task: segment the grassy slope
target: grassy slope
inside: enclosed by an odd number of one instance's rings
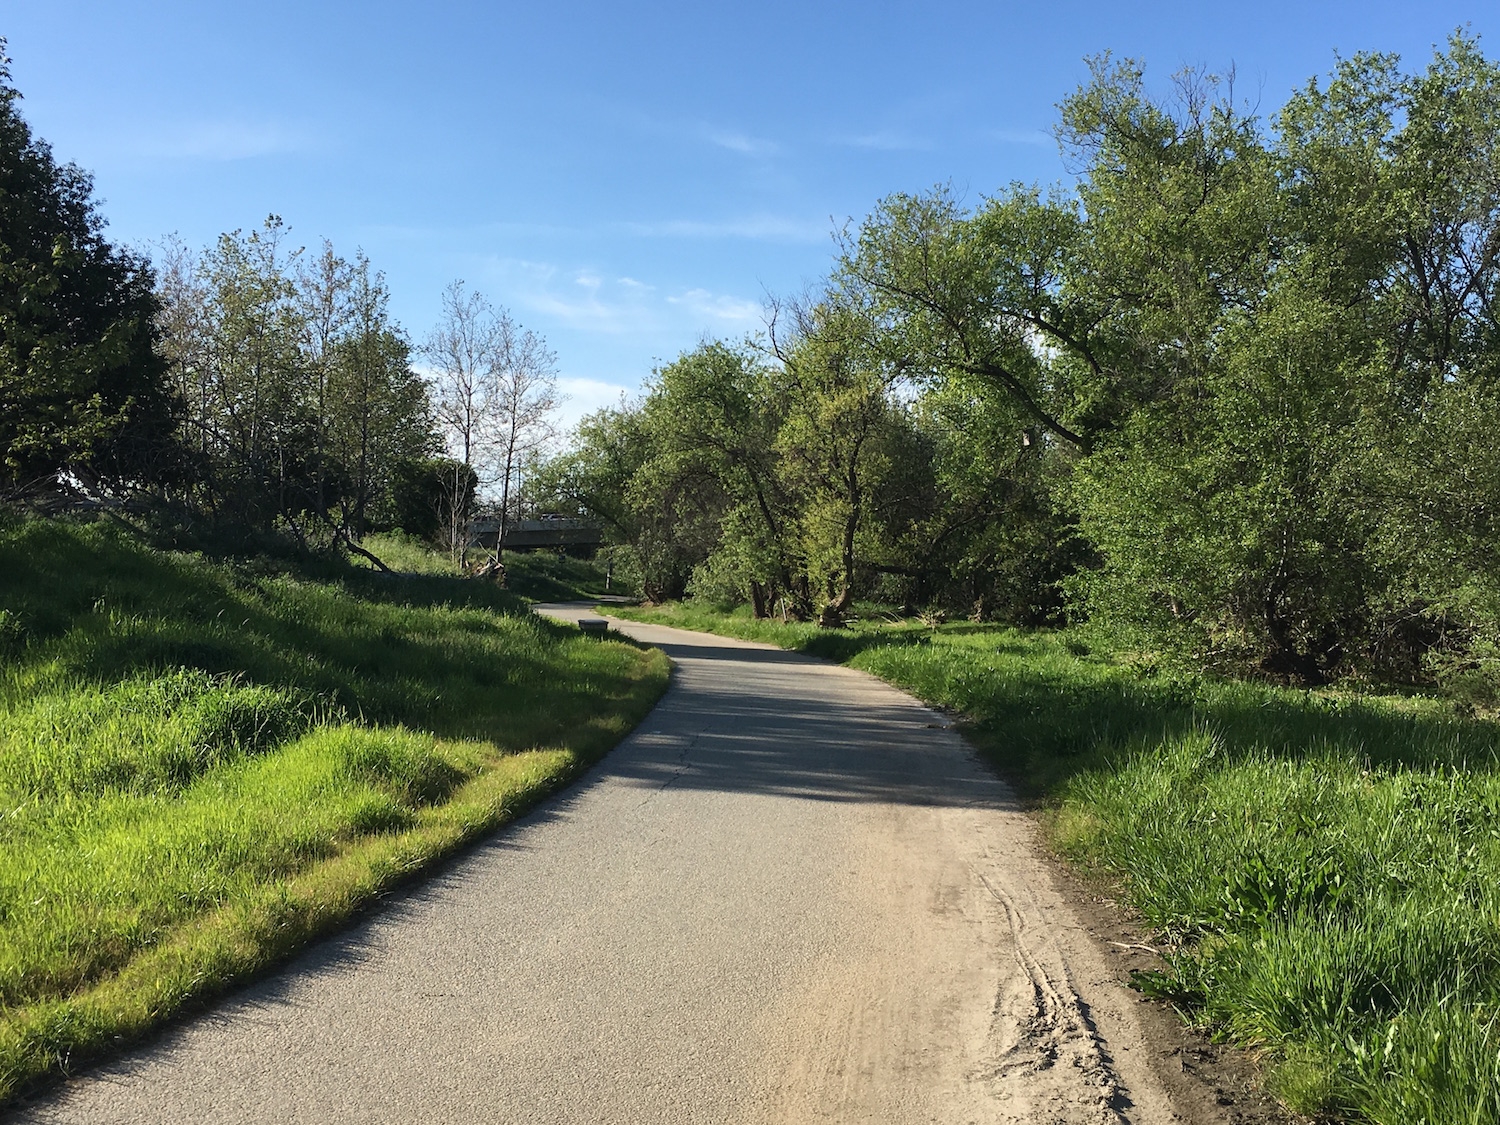
[[[849,662],[968,717],[971,735],[1023,789],[1046,799],[1053,841],[1072,859],[1111,876],[1160,937],[1168,968],[1141,984],[1233,1040],[1264,1050],[1272,1086],[1294,1109],[1392,1125],[1457,1125],[1500,1120],[1500,732],[1492,722],[1464,720],[1439,700],[1305,692],[1171,675],[1096,654],[1069,637],[963,624],[931,631],[869,624],[839,633],[672,605],[623,615],[763,640]]]
[[[605,573],[591,561],[549,551],[505,552],[507,588],[513,594],[539,601],[577,600],[607,593]],[[400,532],[392,534],[376,534],[367,537],[363,545],[391,568],[409,574],[455,576],[458,572],[449,555]],[[470,561],[481,558],[477,552]]]
[[[351,570],[324,582],[154,552],[106,528],[30,522],[0,525],[0,1096],[148,1028],[345,921],[383,889],[507,819],[599,756],[642,716],[666,686],[666,658],[623,643],[592,641],[528,614],[518,598],[483,584],[432,576],[391,579]]]

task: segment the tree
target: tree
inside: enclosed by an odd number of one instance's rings
[[[835,287],[860,293],[891,357],[904,376],[931,382],[958,373],[978,380],[1010,400],[1035,425],[1057,438],[1085,451],[1091,442],[1086,400],[1071,394],[1070,367],[1080,365],[1097,373],[1101,364],[1088,333],[1093,318],[1062,293],[1064,272],[1081,229],[1075,207],[1063,199],[1043,200],[1035,190],[1020,188],[984,204],[977,214],[967,215],[949,191],[941,188],[923,196],[895,195],[882,201],[853,239],[845,238],[834,280]]]
[[[923,392],[911,405],[911,424],[924,451],[897,459],[905,470],[891,475],[884,487],[900,486],[912,497],[882,498],[879,505],[895,515],[887,534],[888,547],[880,572],[902,578],[897,600],[909,606],[939,602],[966,607],[973,618],[1027,625],[1056,624],[1065,609],[1059,583],[1088,560],[1088,543],[1079,536],[1064,487],[1073,459],[1047,442],[1010,401],[979,381],[952,378]]]
[[[847,289],[811,304],[785,306],[791,323],[783,339],[773,325],[772,341],[783,368],[777,381],[784,418],[774,441],[787,490],[796,496],[809,591],[817,590],[823,598],[817,616],[823,625],[841,625],[853,604],[862,534],[870,530],[875,483],[894,467],[884,447],[893,427],[893,408],[890,397],[897,369],[886,363],[876,346],[874,326]]]
[[[301,333],[300,348],[313,442],[310,457],[313,511],[326,522],[334,502],[330,492],[333,486],[332,441],[336,357],[352,316],[351,300],[354,277],[350,264],[334,253],[331,243],[325,240],[319,254],[299,257],[291,284],[291,296]],[[369,290],[368,263],[362,263],[365,268],[365,289]]]
[[[192,329],[196,337],[172,341],[169,353],[179,368],[178,386],[202,386],[201,413],[192,419],[213,471],[200,492],[210,511],[226,521],[264,529],[283,528],[307,545],[307,513],[313,509],[319,439],[316,401],[309,398],[310,373],[302,351],[305,328],[289,269],[301,252],[284,250],[285,228],[279,217],[270,216],[259,231],[226,233],[194,264],[193,291],[181,295],[191,303],[191,311],[170,310],[168,323]]]
[[[63,476],[77,483],[94,480],[109,488],[156,484],[179,475],[180,463],[174,432],[176,403],[167,388],[163,364],[155,350],[153,279],[147,262],[110,244],[103,236],[104,221],[93,200],[90,176],[72,164],[57,164],[47,143],[34,137],[19,111],[20,93],[10,85],[9,62],[0,39],[0,246],[0,492],[14,496],[56,486]]]
[[[1156,372],[1124,422],[1077,469],[1074,492],[1084,531],[1100,550],[1103,567],[1075,583],[1099,617],[1129,620],[1197,651],[1295,680],[1317,681],[1369,660],[1414,672],[1422,650],[1480,628],[1475,613],[1493,560],[1495,492],[1478,433],[1494,401],[1494,305],[1500,237],[1500,77],[1471,41],[1457,35],[1423,74],[1403,77],[1393,57],[1362,55],[1340,64],[1326,88],[1314,82],[1290,100],[1266,136],[1224,102],[1187,102],[1178,113],[1144,99],[1137,71],[1108,71],[1065,106],[1064,117],[1088,162],[1082,191],[1088,222],[1076,288],[1102,298],[1113,292],[1134,294],[1120,321],[1137,335],[1138,370]],[[1174,152],[1186,137],[1203,174],[1182,176]]]
[[[1475,39],[1456,33],[1422,73],[1402,75],[1393,56],[1359,55],[1341,65],[1324,88],[1313,82],[1283,112],[1280,151],[1290,189],[1297,194],[1298,237],[1329,264],[1330,299],[1364,311],[1364,333],[1374,345],[1355,443],[1360,451],[1357,487],[1373,517],[1369,566],[1383,577],[1372,598],[1369,647],[1382,664],[1412,675],[1425,675],[1433,664],[1494,670],[1500,620],[1500,465],[1492,437],[1500,410],[1500,326],[1495,299],[1500,295],[1500,68],[1484,58]]]
[[[496,410],[493,382],[497,328],[492,310],[480,293],[465,293],[463,281],[455,281],[443,292],[441,322],[428,336],[422,353],[432,368],[433,411],[455,466],[447,498],[445,512],[450,550],[455,560],[467,564],[468,527],[472,514],[467,479],[471,473],[483,484],[485,478],[480,468],[484,461],[488,431]]]
[[[1460,33],[1421,72],[1405,74],[1394,56],[1355,55],[1264,122],[1236,98],[1233,78],[1186,70],[1161,95],[1149,91],[1139,63],[1096,57],[1085,85],[1062,103],[1057,136],[1078,177],[1068,193],[1016,186],[966,209],[948,189],[886,198],[843,244],[827,286],[772,324],[773,361],[756,370],[709,344],[660,371],[643,406],[621,416],[641,438],[628,489],[633,531],[673,575],[690,561],[692,591],[748,598],[759,613],[769,589],[834,623],[862,589],[903,600],[964,594],[976,613],[1039,621],[1067,612],[1135,633],[1141,642],[1302,683],[1361,668],[1421,677],[1441,666],[1467,675],[1500,671],[1500,449],[1493,440],[1500,395],[1500,70]]]
[[[699,538],[707,544],[695,553],[695,568],[713,561],[714,584],[732,586],[740,597],[748,596],[756,616],[766,616],[778,591],[791,592],[798,572],[791,518],[778,476],[773,442],[781,419],[773,395],[773,375],[749,348],[709,341],[656,371],[643,407],[644,422],[653,439],[653,456],[637,474],[631,489],[643,510],[659,505],[702,527]],[[701,588],[709,576],[705,570],[694,581]]]
[[[327,244],[310,261],[298,250],[284,251],[285,228],[273,215],[260,231],[227,234],[199,258],[177,244],[168,245],[160,288],[162,347],[174,382],[185,404],[184,435],[202,467],[194,497],[220,520],[265,530],[286,529],[305,547],[337,545],[368,556],[360,541],[371,522],[391,521],[402,507],[395,494],[419,475],[436,448],[425,382],[410,368],[410,345],[389,315],[384,280],[361,253],[346,261]]]
[[[584,417],[576,428],[570,448],[545,462],[533,478],[534,490],[549,510],[598,520],[604,528],[612,559],[623,552],[626,570],[638,576],[642,594],[655,601],[682,594],[693,565],[703,557],[679,516],[673,497],[636,486],[637,476],[656,455],[658,445],[641,404],[623,401],[616,407],[604,408]]]
[[[388,295],[382,274],[372,272],[368,260],[359,253],[348,271],[345,330],[333,346],[325,397],[329,458],[339,478],[339,526],[356,542],[373,522],[400,525],[396,496],[397,484],[430,463],[437,447],[426,384],[411,366],[411,346],[388,315]]]
[[[513,492],[523,469],[556,435],[553,418],[559,404],[555,356],[536,333],[515,327],[503,310],[497,319],[497,352],[494,374],[495,427],[491,440],[499,490],[499,519],[493,560],[499,567],[510,523]]]
[[[512,492],[523,463],[540,449],[553,434],[551,420],[558,404],[555,358],[538,335],[517,326],[505,309],[495,309],[480,293],[466,293],[463,281],[455,281],[444,292],[442,318],[422,349],[433,370],[434,412],[454,462],[463,468],[454,474],[448,513],[450,547],[456,559],[467,562],[468,526],[473,513],[463,499],[467,475],[474,474],[483,490],[498,489],[500,507],[496,547],[489,564],[490,572],[503,575],[501,556],[509,520]]]

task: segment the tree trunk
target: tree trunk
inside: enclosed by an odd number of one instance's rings
[[[769,606],[770,600],[768,588],[760,582],[753,580],[749,583],[753,617],[758,620],[767,618],[770,614]]]

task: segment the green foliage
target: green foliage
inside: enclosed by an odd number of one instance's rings
[[[1461,34],[1420,74],[1402,75],[1395,59],[1361,55],[1342,63],[1326,88],[1311,83],[1267,126],[1239,105],[1231,81],[1189,70],[1156,98],[1137,63],[1098,57],[1083,88],[1062,103],[1058,136],[1079,174],[1074,197],[1017,186],[966,211],[948,190],[886,198],[851,236],[818,299],[774,310],[770,364],[715,343],[664,367],[643,406],[613,413],[612,442],[631,431],[631,457],[585,452],[638,515],[620,534],[642,560],[648,596],[700,595],[837,621],[860,594],[911,605],[937,601],[1013,621],[1057,620],[1065,590],[1073,613],[1211,664],[1311,684],[1353,673],[1471,684],[1487,675],[1499,642],[1493,444],[1500,256],[1500,72]]]
[[[627,589],[657,600],[684,589],[696,561],[702,557],[701,520],[695,518],[697,497],[689,490],[677,489],[660,504],[652,504],[644,489],[635,488],[635,481],[656,455],[656,443],[641,407],[623,402],[619,407],[599,410],[581,420],[572,449],[544,464],[531,482],[540,503],[553,513],[594,518],[603,524],[612,543],[605,549],[620,556],[631,576]]]
[[[936,478],[904,533],[955,548],[941,558],[956,585],[985,583],[1013,621],[1026,618],[1006,584],[1023,575],[1028,602],[1040,609],[1061,583],[1075,612],[1220,665],[1311,684],[1354,672],[1406,677],[1473,673],[1495,644],[1493,444],[1480,435],[1494,426],[1500,229],[1500,71],[1461,33],[1419,74],[1402,74],[1394,57],[1360,55],[1341,63],[1329,83],[1300,90],[1269,124],[1237,102],[1232,81],[1188,70],[1158,97],[1135,61],[1093,58],[1088,82],[1062,103],[1057,135],[1077,175],[1072,196],[1016,186],[967,210],[946,190],[888,197],[844,243],[829,289],[863,318],[867,351],[924,390],[917,406],[928,421],[967,427],[948,441],[932,433]],[[962,466],[965,454],[988,481],[988,505]]]
[[[1210,84],[1188,84],[1174,109],[1144,99],[1138,70],[1104,68],[1064,109],[1065,132],[1088,161],[1083,189],[1093,255],[1077,284],[1092,296],[1116,292],[1124,326],[1147,340],[1172,341],[1152,391],[1077,469],[1074,494],[1082,530],[1098,547],[1104,567],[1074,583],[1090,613],[1141,627],[1208,657],[1309,683],[1360,667],[1419,676],[1426,652],[1488,638],[1483,614],[1494,533],[1486,444],[1472,441],[1481,416],[1491,420],[1495,330],[1488,295],[1500,282],[1493,235],[1500,226],[1500,73],[1467,38],[1456,36],[1423,74],[1402,77],[1393,58],[1361,55],[1342,64],[1325,90],[1313,82],[1287,104],[1268,136]]]
[[[371,506],[370,525],[381,530],[399,529],[424,541],[439,542],[446,538],[445,513],[452,502],[455,481],[460,510],[472,510],[479,481],[472,470],[465,472],[461,464],[446,458],[423,458],[397,461],[391,468],[392,476],[388,493],[378,498],[380,503]]]
[[[767,369],[746,349],[715,343],[702,346],[658,370],[640,410],[642,428],[649,437],[648,456],[630,480],[629,500],[651,529],[636,545],[640,558],[671,560],[670,582],[649,582],[653,567],[647,567],[649,598],[680,596],[692,566],[728,539],[725,566],[733,568],[745,592],[751,583],[772,584],[790,568],[787,517],[772,447],[779,423]]]
[[[103,236],[104,222],[93,199],[91,177],[72,164],[57,164],[48,145],[34,136],[19,111],[20,94],[11,86],[8,62],[0,39],[0,251],[0,495],[25,495],[55,485],[59,472],[83,481],[122,485],[160,482],[180,475],[181,463],[174,437],[174,407],[155,348],[153,278],[146,262],[111,245]]]
[[[1074,546],[1065,521],[1048,497],[1046,460],[1041,446],[986,411],[993,399],[944,384],[913,400],[880,342],[866,303],[848,287],[815,305],[782,308],[772,358],[723,344],[705,344],[659,370],[642,403],[599,412],[581,425],[575,447],[545,467],[537,484],[547,506],[601,519],[640,577],[640,591],[656,602],[689,592],[713,604],[749,603],[758,616],[783,613],[835,623],[850,614],[855,598],[888,587],[905,604],[953,598],[982,615],[1040,621],[1059,610],[1055,585]]]
[[[891,395],[896,374],[877,351],[878,336],[859,295],[848,288],[806,308],[794,308],[791,338],[777,343],[782,369],[775,385],[782,418],[774,441],[779,476],[790,502],[788,521],[801,572],[781,587],[795,596],[803,613],[811,613],[815,600],[822,600],[820,618],[826,623],[839,624],[853,605],[860,561],[877,559],[885,537],[876,505],[880,482],[892,481],[901,447],[903,415]]]
[[[852,241],[846,240],[835,277],[838,287],[858,292],[868,304],[869,319],[882,327],[882,345],[900,371],[919,379],[941,381],[958,374],[990,388],[1022,426],[1032,426],[1071,445],[1087,448],[1091,437],[1070,423],[1079,403],[1071,401],[1065,373],[1071,360],[1055,361],[1036,346],[1037,332],[1084,365],[1097,364],[1076,309],[1058,292],[1081,231],[1075,207],[1064,198],[1043,199],[1038,191],[1017,186],[968,216],[946,188],[921,196],[895,195],[882,201]]]
[[[438,481],[449,466],[433,457],[436,445],[426,385],[410,366],[410,344],[389,316],[385,281],[362,254],[345,261],[327,243],[316,256],[283,246],[287,229],[272,215],[260,231],[226,233],[200,257],[172,246],[161,284],[163,348],[177,392],[187,408],[185,431],[203,469],[188,498],[219,521],[287,532],[305,547],[312,540],[358,539],[372,527],[406,526],[415,534],[431,534],[440,522]]]
[[[1077,533],[1072,514],[1059,495],[1070,458],[1060,456],[1023,425],[989,387],[956,376],[938,384],[915,402],[911,420],[927,446],[932,478],[929,496],[912,489],[920,499],[899,524],[891,556],[908,578],[893,601],[910,606],[939,602],[966,610],[976,619],[1035,625],[1057,622],[1063,610],[1060,582],[1089,560],[1089,546]],[[919,460],[908,454],[900,463],[909,468]]]

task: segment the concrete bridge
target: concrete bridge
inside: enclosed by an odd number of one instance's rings
[[[562,549],[570,553],[587,554],[603,544],[603,527],[587,520],[567,518],[539,518],[510,521],[507,527],[505,546],[507,550],[522,551],[545,549]],[[470,546],[494,549],[500,526],[499,519],[478,519],[470,523]]]

